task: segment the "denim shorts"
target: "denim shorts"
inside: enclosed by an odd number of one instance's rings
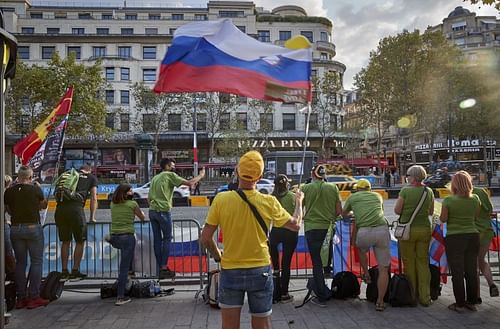
[[[238,308],[243,306],[246,291],[247,295],[250,313],[254,316],[259,317],[266,317],[272,314],[273,281],[272,277],[271,266],[260,267],[244,269],[222,269],[219,284],[219,306],[222,308]]]

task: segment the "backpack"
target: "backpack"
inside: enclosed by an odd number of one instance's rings
[[[118,281],[116,281],[112,283],[105,282],[101,284],[100,291],[100,295],[101,299],[109,298],[113,297],[117,297],[117,289]],[[131,289],[134,282],[130,280],[128,280],[126,285],[125,288],[125,296],[130,296]]]
[[[371,282],[367,285],[366,292],[366,299],[371,302],[376,303],[376,302],[378,298],[378,290],[377,283],[379,274],[379,270],[377,266],[374,266],[369,269],[368,273],[370,277]],[[389,287],[388,285],[384,298],[384,302],[388,302],[389,300]],[[389,283],[390,281],[390,272],[389,274]]]
[[[53,271],[48,274],[48,275],[41,285],[40,290],[40,295],[41,297],[50,301],[53,301],[59,298],[62,294],[65,282],[61,280],[61,272]]]
[[[217,309],[221,308],[218,305],[218,293],[220,274],[220,270],[216,269],[217,270],[213,270],[208,273],[208,283],[205,289],[203,296],[203,298],[206,304],[208,304],[212,307]]]
[[[57,178],[55,182],[54,197],[58,203],[66,201],[77,201],[83,203],[84,199],[82,195],[76,191],[79,179],[79,175],[78,171],[73,168],[63,173]]]
[[[131,297],[140,298],[149,298],[154,297],[161,292],[159,281],[155,280],[148,280],[143,282],[137,281],[139,280],[135,280],[132,282],[132,286],[130,290],[130,295]]]
[[[356,276],[352,272],[348,271],[344,271],[336,274],[333,278],[332,285],[331,284],[332,297],[337,299],[341,299],[354,298],[360,295],[360,285],[358,280]]]
[[[431,276],[430,287],[430,291],[431,299],[436,301],[441,294],[441,290],[442,288],[440,283],[441,275],[440,270],[438,266],[432,265],[430,263],[429,267]]]
[[[281,300],[282,293],[281,288],[281,272],[279,271],[274,271],[273,274],[273,304],[275,303],[279,303]]]
[[[416,306],[415,294],[411,283],[405,274],[394,274],[390,282],[389,287],[389,302],[393,307],[412,306]]]

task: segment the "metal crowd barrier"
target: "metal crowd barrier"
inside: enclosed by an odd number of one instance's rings
[[[204,272],[206,274],[206,255],[200,246],[199,241],[201,230],[199,223],[194,219],[173,219],[173,238],[170,249],[169,266],[176,274],[175,282],[180,283],[199,284],[201,290],[203,287]],[[87,279],[97,279],[101,280],[114,279],[118,277],[120,258],[120,251],[114,248],[105,240],[105,236],[110,233],[111,222],[99,222],[87,225],[87,239],[84,246],[84,254],[80,266],[80,271],[87,275]],[[136,221],[135,225],[136,245],[132,269],[135,273],[137,278],[157,278],[157,268],[154,254],[153,235],[150,222],[141,223]],[[53,271],[61,271],[60,252],[60,243],[57,233],[57,228],[54,222],[43,226],[45,241],[43,271],[44,276]],[[70,257],[68,266],[72,269],[72,258],[74,243],[70,245]]]

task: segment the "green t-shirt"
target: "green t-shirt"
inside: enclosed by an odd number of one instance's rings
[[[427,191],[427,195],[425,200],[422,206],[412,222],[411,227],[426,227],[431,228],[431,222],[429,218],[429,209],[431,205],[434,200],[434,195],[431,189],[424,187],[419,187],[408,186],[402,188],[399,195],[404,201],[402,212],[400,217],[401,223],[405,223],[409,222],[414,211],[418,205],[422,196],[423,190],[425,188]]]
[[[340,200],[339,195],[339,191],[336,185],[320,181],[314,181],[311,183],[304,185],[301,189],[304,193],[304,205],[305,209],[304,224],[304,230],[307,231],[314,229],[328,229],[329,225],[336,219],[336,205]]]
[[[475,222],[476,213],[481,204],[478,196],[473,193],[472,197],[464,197],[453,195],[446,197],[443,201],[442,206],[447,208],[448,212],[447,229],[447,235],[461,234],[474,233],[478,233]]]
[[[172,201],[173,191],[174,187],[180,186],[184,180],[183,178],[179,176],[175,173],[170,171],[164,171],[156,175],[155,175],[151,181],[148,197],[150,205],[150,209],[158,211],[162,211],[167,212],[172,208]]]
[[[383,204],[383,198],[377,193],[369,191],[358,191],[349,197],[344,205],[344,211],[353,211],[357,228],[368,227],[375,227],[385,225],[387,225],[384,215]]]
[[[478,196],[481,203],[480,212],[475,224],[480,233],[488,230],[492,230],[491,221],[491,214],[493,210],[493,207],[490,200],[489,196],[483,188],[474,187],[472,193]]]
[[[288,192],[284,194],[284,195],[277,198],[280,203],[285,210],[292,216],[294,214],[295,208],[295,196],[292,192],[288,191]]]
[[[111,224],[111,234],[132,233],[132,235],[135,231],[134,226],[134,221],[135,215],[134,211],[138,206],[138,202],[131,200],[126,200],[125,202],[116,204],[111,202],[110,206],[112,223]]]

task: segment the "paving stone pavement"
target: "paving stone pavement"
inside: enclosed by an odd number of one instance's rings
[[[85,293],[77,293],[70,291],[65,291],[62,298],[45,307],[32,310],[13,310],[10,322],[5,328],[12,329],[46,328],[71,329],[136,329],[140,328],[193,329],[213,329],[221,327],[220,311],[213,309],[194,298],[196,290],[196,286],[177,286],[175,295],[148,299],[135,299],[130,303],[119,307],[114,305],[114,299],[100,299],[97,290],[89,290]],[[417,329],[426,328],[475,328],[496,329],[500,328],[500,297],[490,299],[487,285],[480,287],[484,303],[478,307],[479,311],[460,314],[448,310],[446,306],[453,302],[451,282],[443,287],[442,295],[431,307],[397,308],[388,307],[384,312],[376,312],[373,304],[361,299],[354,299],[346,301],[334,300],[328,302],[328,307],[322,308],[310,303],[299,309],[295,309],[293,303],[285,304],[277,304],[273,306],[272,329],[295,328],[317,329],[324,328],[358,328],[362,329],[391,328]],[[305,295],[305,280],[292,280],[290,289],[295,297],[295,304],[299,303]],[[251,328],[248,306],[242,310],[241,328]],[[361,296],[364,297],[364,283]]]

